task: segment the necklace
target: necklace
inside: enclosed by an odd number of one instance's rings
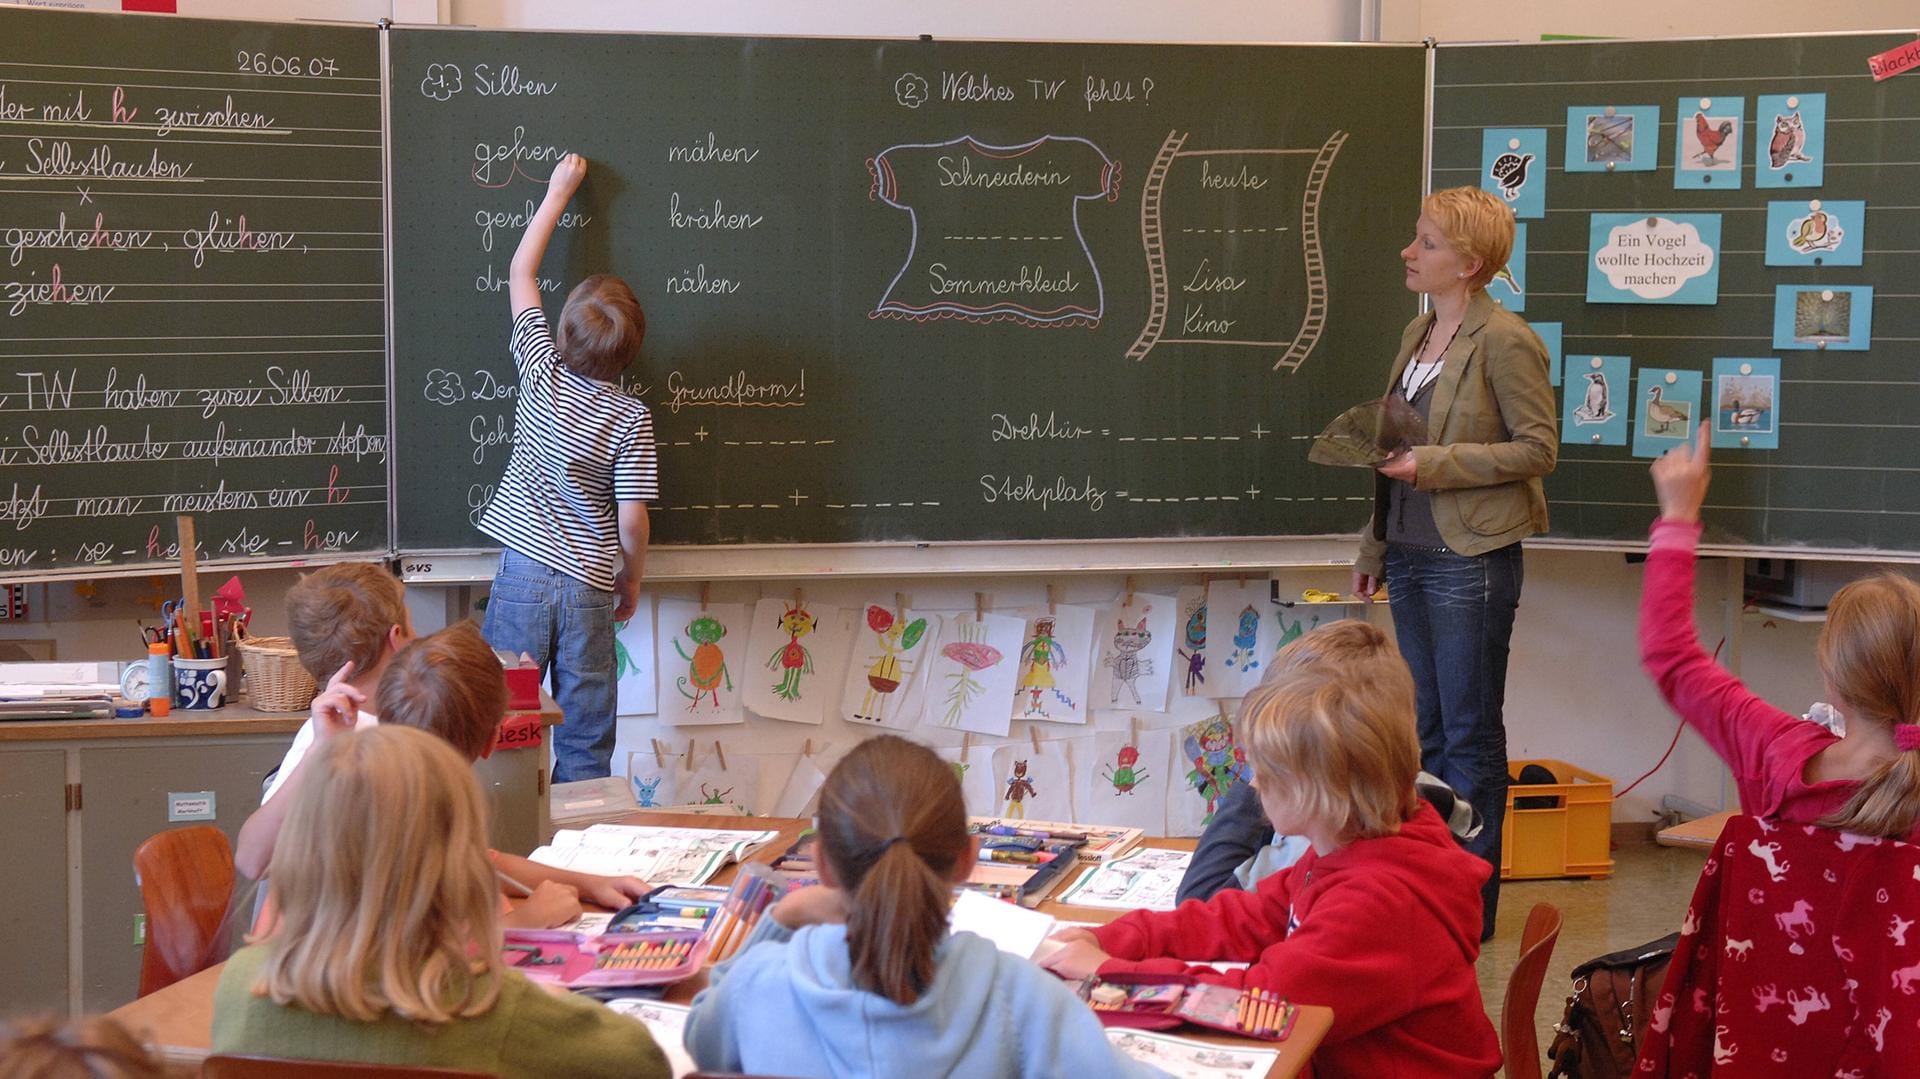
[[[1425,354],[1438,318],[1430,322],[1403,375],[1400,388],[1403,398],[1410,403],[1420,396],[1439,377],[1446,352],[1457,337],[1460,327],[1457,323],[1445,346],[1439,352],[1440,359],[1422,362],[1419,358]]]

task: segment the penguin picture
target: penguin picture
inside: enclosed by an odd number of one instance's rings
[[[1588,381],[1583,402],[1572,410],[1572,416],[1576,424],[1596,424],[1608,422],[1615,417],[1610,406],[1609,384],[1603,371],[1590,371],[1585,376]]]

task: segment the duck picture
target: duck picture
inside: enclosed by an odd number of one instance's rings
[[[1671,436],[1674,425],[1680,425],[1683,435],[1691,414],[1691,407],[1689,402],[1670,402],[1662,400],[1662,388],[1658,386],[1648,387],[1648,399],[1645,412],[1646,430],[1649,435]]]

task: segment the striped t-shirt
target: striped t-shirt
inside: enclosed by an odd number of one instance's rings
[[[482,532],[525,556],[598,589],[612,591],[621,560],[615,502],[654,501],[658,498],[656,450],[649,409],[615,384],[582,377],[562,366],[542,310],[536,306],[523,311],[513,322],[511,349],[520,380],[513,451],[503,478],[478,524]]]

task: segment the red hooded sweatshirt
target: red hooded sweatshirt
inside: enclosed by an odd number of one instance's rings
[[[1136,911],[1094,931],[1111,959],[1098,972],[1192,973],[1204,982],[1265,988],[1292,1002],[1330,1006],[1336,1015],[1330,1032],[1312,1059],[1316,1079],[1487,1079],[1502,1063],[1497,1037],[1483,1005],[1475,971],[1482,917],[1480,889],[1491,867],[1460,848],[1433,808],[1425,802],[1396,835],[1361,840],[1323,857],[1310,850],[1295,866],[1262,881],[1254,892],[1224,890],[1207,901],[1191,900],[1166,913]],[[1189,966],[1181,960],[1246,961],[1246,971]]]

